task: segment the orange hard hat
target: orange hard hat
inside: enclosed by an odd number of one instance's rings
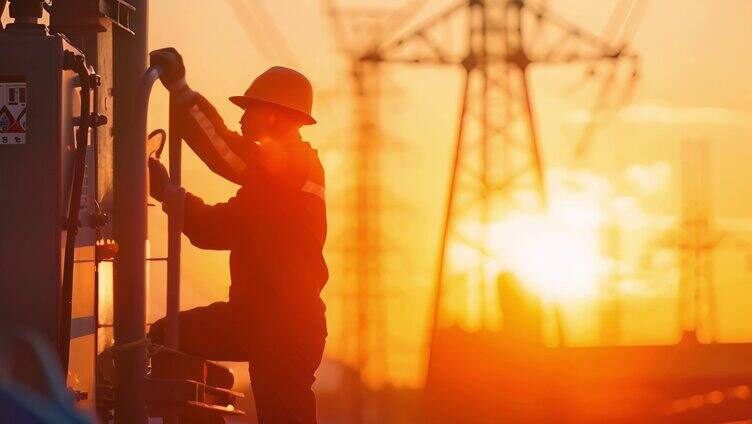
[[[276,66],[269,69],[257,77],[242,96],[234,96],[229,98],[233,103],[245,109],[255,103],[262,102],[272,104],[293,111],[302,118],[305,125],[315,124],[316,120],[311,116],[313,97],[311,82],[303,75],[295,70],[280,66]]]

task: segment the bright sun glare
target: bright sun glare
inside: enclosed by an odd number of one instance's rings
[[[516,276],[523,286],[547,303],[564,302],[591,299],[598,296],[599,283],[608,271],[610,259],[603,254],[603,227],[608,218],[608,195],[592,187],[580,187],[575,190],[568,188],[552,194],[547,212],[535,213],[510,213],[506,218],[486,225],[485,242],[473,243],[467,240],[479,240],[482,233],[480,223],[465,223],[460,231],[467,239],[450,244],[448,255],[453,279],[461,284],[463,301],[453,300],[454,313],[464,317],[469,323],[478,323],[482,314],[493,322],[498,315],[497,306],[496,280],[500,273],[509,272]],[[476,248],[479,244],[485,247],[480,250]]]
[[[535,215],[514,217],[504,222],[489,225],[489,246],[496,258],[492,258],[489,271],[494,274],[504,271],[510,271],[518,277],[522,284],[546,300],[552,301],[588,297],[595,293],[598,277],[598,267],[601,259],[597,232],[570,226],[549,215]]]

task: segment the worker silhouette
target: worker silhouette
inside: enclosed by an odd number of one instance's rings
[[[311,388],[316,370],[321,362],[326,335],[325,308],[319,295],[329,276],[322,252],[327,229],[324,192],[324,173],[316,151],[298,134],[301,126],[317,123],[311,116],[312,86],[302,74],[284,67],[273,67],[256,78],[243,96],[230,97],[231,101],[245,110],[240,122],[242,135],[228,130],[213,106],[186,84],[182,58],[175,49],[167,48],[151,52],[151,65],[163,68],[161,80],[170,93],[176,112],[179,134],[212,171],[240,186],[236,196],[223,203],[208,206],[198,197],[170,184],[167,172],[159,160],[149,159],[150,192],[168,214],[183,210],[184,233],[194,245],[205,250],[230,250],[231,284],[228,301],[180,312],[180,350],[208,360],[248,361],[252,387],[259,423],[316,423],[315,399]],[[150,327],[150,338],[158,344],[164,340],[165,322],[163,318]]]

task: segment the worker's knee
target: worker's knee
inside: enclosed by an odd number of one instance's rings
[[[164,344],[165,328],[165,318],[163,318],[158,320],[152,324],[149,331],[148,336],[152,343],[160,344]]]

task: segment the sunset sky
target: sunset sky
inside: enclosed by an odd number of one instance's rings
[[[586,159],[575,162],[572,152],[600,80],[570,94],[586,70],[581,66],[533,69],[532,90],[553,204],[573,205],[586,213],[581,228],[564,216],[559,223],[530,221],[500,229],[495,241],[503,253],[525,255],[516,264],[535,273],[544,267],[555,285],[557,268],[576,261],[602,266],[607,255],[596,244],[599,230],[592,220],[620,227],[623,273],[623,343],[668,343],[676,340],[676,257],[656,247],[662,234],[676,223],[680,190],[679,145],[685,139],[706,139],[712,142],[713,207],[719,227],[752,241],[752,185],[743,183],[752,176],[748,163],[752,147],[752,56],[747,45],[752,3],[742,0],[711,2],[704,0],[669,1],[652,1],[631,46],[644,63],[633,100],[597,133]],[[260,52],[241,26],[229,1],[208,3],[165,0],[151,3],[150,48],[174,46],[184,55],[190,84],[214,103],[230,127],[236,128],[241,112],[225,99],[244,90],[253,77],[274,64],[296,67],[312,79],[316,93],[314,112],[320,124],[304,129],[304,137],[319,148],[327,171],[330,233],[327,250],[333,275],[324,293],[329,309],[328,355],[350,359],[346,341],[354,336],[340,313],[348,282],[341,277],[338,246],[344,239],[344,201],[352,174],[348,164],[348,147],[354,138],[346,63],[338,52],[326,17],[318,1],[263,1],[294,57],[294,64]],[[419,385],[424,371],[426,329],[433,291],[436,260],[458,110],[459,70],[391,65],[384,68],[382,116],[387,164],[384,186],[390,211],[383,220],[392,246],[387,255],[386,294],[388,371],[370,370],[372,381],[390,381],[398,385]],[[741,318],[752,302],[751,276],[744,253],[728,249],[717,254],[716,269],[720,340],[752,340],[752,324]],[[184,251],[184,309],[226,297],[229,280],[226,253],[200,251],[187,245]],[[598,343],[596,290],[586,287],[562,299],[569,342],[578,344]],[[593,257],[561,262],[562,249],[549,242],[539,255],[504,251],[504,238],[525,236],[549,225],[565,246],[572,240],[586,244],[580,251]],[[549,1],[553,10],[595,33],[602,33],[616,1]],[[190,153],[184,166],[185,187],[209,201],[221,201],[233,194],[235,187],[213,175]],[[152,104],[151,126],[165,125],[165,96],[160,93]],[[159,251],[164,218],[156,214],[150,232]],[[586,267],[578,282],[600,284],[595,270]],[[450,2],[431,2],[428,10],[436,10]],[[347,2],[346,6],[360,7],[369,3]],[[542,288],[557,293],[570,289]],[[259,36],[265,27],[255,24]]]
[[[532,69],[531,88],[552,205],[546,217],[511,212],[507,220],[490,225],[490,247],[500,259],[499,268],[513,271],[550,304],[560,302],[569,344],[598,344],[598,288],[613,272],[619,272],[623,311],[622,343],[672,343],[678,339],[676,297],[678,276],[676,254],[659,246],[678,221],[681,188],[680,145],[684,140],[708,140],[712,145],[710,158],[712,206],[717,228],[738,245],[752,241],[752,166],[752,57],[749,46],[752,2],[745,0],[652,0],[630,47],[642,57],[642,68],[632,100],[597,132],[587,156],[578,162],[572,154],[604,73],[575,91],[587,68],[579,66]],[[186,60],[188,83],[212,101],[231,128],[239,128],[240,111],[226,97],[243,92],[253,78],[272,65],[286,65],[300,70],[312,80],[315,92],[314,113],[320,124],[304,128],[303,137],[318,148],[327,172],[329,233],[326,251],[332,276],[323,294],[328,306],[329,334],[327,353],[331,358],[352,362],[353,318],[343,315],[343,305],[352,301],[353,280],[344,278],[342,245],[347,239],[347,200],[352,194],[351,150],[354,131],[347,62],[340,53],[319,0],[249,0],[256,17],[267,14],[281,33],[289,54],[272,45],[268,21],[249,22],[249,33],[240,24],[231,0],[210,2],[163,0],[150,2],[150,49],[175,46]],[[425,372],[426,338],[433,299],[437,256],[458,114],[460,83],[460,69],[390,65],[383,67],[381,114],[385,156],[382,189],[386,211],[381,218],[385,226],[384,295],[387,320],[383,341],[386,351],[386,368],[366,370],[370,383],[418,386]],[[752,301],[752,250],[742,251],[727,243],[716,252],[715,269],[720,341],[752,341],[752,324],[746,317]],[[190,308],[226,298],[229,283],[228,252],[199,251],[184,240],[182,308]],[[617,0],[550,0],[547,5],[561,15],[596,34],[602,34]],[[225,201],[238,188],[211,173],[193,154],[185,150],[183,185],[209,202]],[[444,319],[471,329],[479,328],[477,305],[470,301],[444,310]],[[154,207],[151,213],[150,235],[154,257],[165,254],[166,217]],[[152,263],[150,322],[162,315],[163,267]],[[166,126],[166,93],[160,88],[152,98],[150,128]],[[340,1],[344,7],[399,7],[403,1]],[[618,232],[620,257],[613,258],[604,246],[604,234],[608,230]],[[453,2],[435,0],[406,25],[412,25]],[[466,252],[452,253],[459,264]]]

